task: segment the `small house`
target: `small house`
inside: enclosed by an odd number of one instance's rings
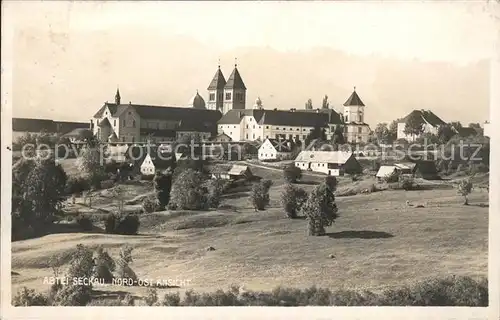
[[[145,157],[143,161],[140,166],[140,170],[141,174],[146,175],[154,175],[158,171],[163,171],[167,169],[172,167],[175,162],[175,158],[174,154],[170,153],[162,153],[156,154],[152,153],[148,153]]]
[[[278,160],[290,159],[292,152],[291,148],[291,144],[289,141],[278,139],[273,139],[267,138],[264,142],[258,149],[258,159],[262,161],[274,160]]]
[[[376,178],[379,180],[383,180],[398,172],[397,168],[396,166],[384,165],[380,167],[376,175]]]
[[[246,180],[252,178],[253,174],[248,166],[240,165],[231,165],[233,166],[220,167],[222,166],[215,167],[211,172],[212,178],[218,178],[226,180]]]
[[[416,163],[412,162],[401,162],[399,163],[395,163],[394,165],[398,171],[402,174],[413,174],[416,166]]]
[[[301,151],[294,161],[296,167],[300,168],[301,170],[305,170],[323,173],[334,176],[340,176],[346,173],[349,174],[361,173],[362,169],[360,164],[357,160],[352,152],[336,151]]]

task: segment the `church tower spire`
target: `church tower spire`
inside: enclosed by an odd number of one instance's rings
[[[225,113],[232,109],[245,109],[246,103],[246,87],[238,70],[237,61],[235,57],[235,66],[233,70],[224,87],[224,107],[223,111]]]
[[[116,105],[120,105],[121,100],[120,91],[119,93],[119,89],[118,87],[115,95],[115,101]]]
[[[208,102],[206,105],[207,109],[212,110],[218,110],[222,112],[223,107],[224,91],[224,86],[226,85],[226,81],[222,72],[220,68],[220,61],[219,61],[217,70],[214,76],[207,89],[209,96]]]

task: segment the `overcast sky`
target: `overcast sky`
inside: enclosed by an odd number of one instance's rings
[[[139,103],[183,105],[198,88],[206,99],[206,89],[220,59],[227,79],[237,55],[239,67],[248,90],[249,108],[257,95],[263,96],[264,106],[285,108],[301,106],[310,97],[319,104],[322,95],[328,94],[334,107],[340,107],[356,84],[367,105],[367,120],[371,124],[406,115],[413,107],[432,109],[446,121],[455,120],[481,122],[488,116],[489,73],[488,59],[493,55],[500,24],[490,16],[499,5],[480,1],[460,2],[329,2],[109,2],[38,2],[6,1],[3,14],[10,14],[15,28],[13,73],[14,116],[78,120],[88,120],[104,101],[111,100],[118,85],[124,99]],[[421,96],[446,94],[426,87],[424,79],[415,79],[418,89],[409,90],[409,79],[421,76],[432,77],[429,82],[442,84],[444,90],[470,91],[461,98],[448,104],[442,95],[422,100]],[[399,70],[391,70],[391,75],[384,75],[383,70],[400,65],[403,82],[397,80]],[[308,81],[294,80],[297,90],[289,91],[294,76]],[[398,96],[396,105],[388,100],[391,92]],[[431,70],[444,70],[433,75]]]

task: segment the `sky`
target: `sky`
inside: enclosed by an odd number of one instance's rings
[[[367,122],[371,125],[404,116],[414,108],[431,109],[446,121],[482,122],[489,117],[489,60],[495,52],[495,45],[499,38],[499,19],[491,16],[498,12],[499,3],[482,1],[452,2],[391,1],[387,2],[179,2],[40,2],[2,1],[3,15],[9,16],[13,30],[12,48],[13,62],[12,67],[13,113],[14,117],[34,117],[64,120],[88,121],[105,100],[112,100],[118,85],[123,99],[143,104],[184,105],[197,90],[207,99],[206,89],[220,60],[224,75],[228,77],[237,57],[238,66],[247,87],[247,108],[251,108],[256,97],[261,96],[265,107],[280,108],[302,107],[309,97],[318,105],[326,93],[337,111],[355,87],[366,105]]]

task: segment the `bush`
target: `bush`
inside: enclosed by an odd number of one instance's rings
[[[283,207],[288,218],[292,219],[297,218],[297,214],[300,210],[302,206],[307,199],[307,193],[302,189],[295,186],[291,184],[287,184],[284,189],[281,195],[281,204]]]
[[[94,271],[94,277],[101,279],[106,283],[111,283],[113,279],[113,272],[115,271],[116,265],[114,261],[104,249],[100,245],[96,251],[96,263]]]
[[[336,191],[338,183],[337,178],[334,176],[326,176],[324,180],[324,182],[326,185],[330,190],[332,192]]]
[[[325,226],[330,226],[338,216],[338,210],[335,201],[335,197],[332,190],[324,183],[315,187],[302,207],[302,214],[308,218],[308,234],[316,236],[325,235]]]
[[[226,181],[222,179],[212,179],[208,181],[208,185],[207,188],[208,192],[207,197],[208,207],[213,208],[218,208],[221,202],[221,198],[223,193],[228,189],[229,183]]]
[[[80,215],[77,216],[76,221],[83,231],[89,231],[93,230],[93,225],[92,220],[88,217],[80,214]]]
[[[160,207],[157,198],[153,196],[148,196],[143,199],[142,204],[143,211],[146,213],[151,213],[156,212]]]
[[[182,170],[174,180],[173,186],[170,194],[171,196],[170,202],[171,206],[179,210],[202,210],[208,207],[207,196],[208,191],[204,184],[203,177],[201,173],[189,168]]]
[[[299,180],[300,180],[302,176],[302,172],[301,169],[292,164],[293,165],[288,166],[283,169],[284,178],[286,182],[291,183],[296,183],[298,179]]]
[[[138,215],[132,214],[128,214],[124,215],[121,215],[116,224],[114,233],[118,234],[127,235],[133,235],[137,234],[140,225],[140,221],[139,220]]]
[[[14,297],[12,302],[13,306],[49,306],[50,304],[47,296],[37,292],[35,290],[24,287],[19,291],[18,291]]]
[[[71,176],[73,177],[69,177],[66,183],[66,185],[65,190],[67,194],[79,194],[85,191],[90,190],[90,184],[88,180],[83,177],[75,177]]]
[[[158,298],[157,291],[155,288],[148,288],[146,294],[146,295],[144,298],[146,305],[151,306],[152,306],[158,302]]]
[[[146,181],[150,181],[154,180],[155,175],[147,175],[141,174],[140,179]]]
[[[161,303],[164,306],[179,306],[181,301],[180,296],[178,292],[174,293],[169,293],[165,294],[163,299]]]
[[[260,182],[253,184],[252,189],[250,195],[250,201],[254,207],[255,211],[264,210],[268,206],[270,201],[269,194],[269,189],[272,184],[272,180],[261,180]]]
[[[117,219],[115,214],[111,213],[104,218],[105,232],[108,233],[114,233],[116,225],[116,221]]]
[[[400,176],[399,179],[399,188],[400,188],[406,191],[413,190],[417,189],[417,186],[415,182],[413,177],[409,176]]]
[[[464,179],[459,182],[457,190],[459,195],[463,196],[464,198],[464,205],[468,205],[468,195],[472,192],[473,186],[472,182],[471,181],[469,177],[468,179]]]
[[[180,299],[179,294],[166,294],[160,305],[167,306],[333,306],[458,306],[483,307],[488,306],[488,284],[486,279],[476,281],[468,277],[457,277],[453,276],[442,279],[431,279],[420,282],[412,286],[407,286],[397,289],[386,290],[380,293],[376,293],[366,290],[347,290],[343,289],[332,291],[322,288],[312,287],[301,289],[282,287],[277,287],[270,292],[256,291],[251,291],[240,292],[239,287],[224,291],[219,289],[213,292],[199,293],[190,290],[186,292],[184,298]]]
[[[157,204],[162,211],[168,204],[170,200],[170,195],[172,187],[172,174],[164,174],[157,172],[153,179],[154,183],[154,186],[156,193]]]

